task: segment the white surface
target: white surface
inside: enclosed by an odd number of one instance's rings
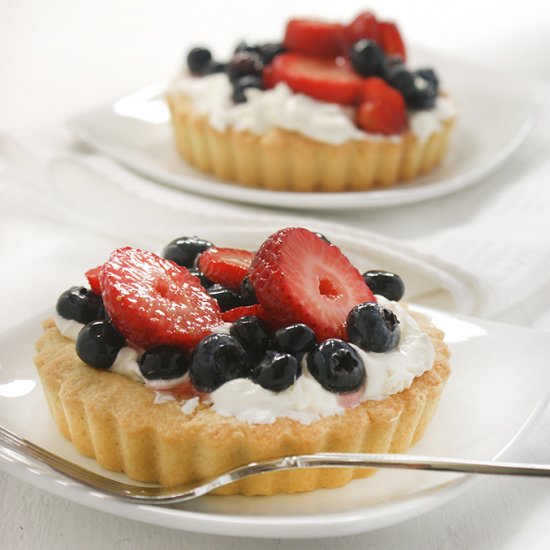
[[[322,13],[329,17],[348,17],[365,7],[364,1],[316,2],[228,2],[212,0],[206,4],[163,0],[99,0],[93,3],[23,1],[10,3],[2,1],[0,24],[0,131],[57,126],[60,121],[171,75],[187,45],[208,41],[220,56],[242,35],[261,38],[279,36],[284,21],[289,15]],[[292,541],[245,539],[201,535],[147,525],[84,507],[0,474],[0,540],[4,549],[76,549],[119,548],[123,549],[180,548],[293,550],[434,548],[443,549],[464,548],[510,550],[547,548],[550,537],[550,489],[547,483],[535,480],[486,478],[451,503],[418,518],[376,532],[336,539]],[[410,42],[458,59],[506,71],[520,80],[525,76],[550,79],[550,66],[545,59],[550,46],[550,4],[464,0],[458,4],[420,0],[416,2],[372,0],[369,4],[381,15],[398,19]],[[111,236],[62,225],[8,197],[15,183],[0,176],[0,327],[4,329],[38,311],[51,306],[61,289],[80,278],[84,267],[100,262],[119,241]],[[498,229],[517,225],[523,232],[531,217],[529,198],[516,191],[518,211],[499,218],[499,202],[525,174],[534,173],[545,183],[549,177],[533,154],[519,150],[516,157],[483,184],[450,196],[421,204],[359,214],[324,214],[325,219],[361,225],[401,239],[442,237],[451,239],[468,222],[483,222],[483,209],[495,207],[489,222],[498,238]],[[498,315],[503,321],[550,330],[550,284],[545,284],[531,298]],[[512,459],[545,462],[550,455],[550,415],[548,411],[513,453]],[[535,217],[531,225],[535,229],[541,220]],[[539,203],[545,196],[540,193],[533,202]]]
[[[181,159],[175,150],[168,108],[163,97],[164,85],[154,85],[116,100],[112,105],[77,116],[70,121],[69,126],[86,144],[150,178],[186,191],[232,201],[291,209],[316,210],[348,209],[361,207],[372,208],[412,203],[442,196],[477,183],[500,166],[523,142],[534,125],[539,108],[539,86],[532,81],[519,81],[510,74],[491,71],[433,54],[413,51],[411,66],[432,66],[438,68],[445,88],[450,91],[458,106],[458,120],[449,151],[441,165],[428,174],[398,188],[363,192],[329,193],[305,193],[277,192],[243,187],[224,183],[221,179],[200,172]]]
[[[11,451],[0,446],[0,468],[31,484],[82,504],[121,516],[171,528],[215,534],[273,538],[279,536],[286,538],[332,537],[360,533],[395,524],[440,506],[472,485],[473,478],[465,475],[383,470],[371,478],[355,481],[339,489],[318,491],[300,495],[269,497],[206,497],[173,506],[139,506],[123,502],[79,485],[33,461],[20,462]],[[452,375],[446,387],[437,412],[426,435],[414,450],[414,454],[463,458],[495,459],[513,451],[521,441],[520,435],[543,411],[550,396],[550,374],[546,360],[550,353],[550,343],[544,333],[427,310],[434,323],[444,331],[453,356]],[[81,456],[58,432],[50,416],[37,373],[32,361],[32,350],[42,319],[52,313],[45,312],[0,335],[0,424],[31,441],[82,466],[116,479],[127,480],[126,476],[111,474],[98,467],[93,460]],[[525,371],[518,377],[518,363],[525,364]]]

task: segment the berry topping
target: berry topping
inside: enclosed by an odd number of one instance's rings
[[[362,103],[359,107],[357,115],[357,120],[360,127],[367,132],[386,135],[399,134],[404,129],[406,118],[405,108],[399,108],[388,102],[381,100],[372,100]]]
[[[381,75],[383,71],[385,59],[384,53],[375,41],[366,39],[362,39],[355,43],[350,50],[350,60],[355,71],[362,76],[367,77],[377,75]]]
[[[162,255],[165,259],[170,260],[181,266],[189,268],[193,267],[197,256],[214,245],[210,242],[196,237],[181,237],[170,242],[163,250]]]
[[[101,296],[100,276],[100,272],[103,265],[98,266],[98,267],[90,269],[84,273],[90,285],[92,291],[99,296]]]
[[[430,80],[428,80],[421,76],[415,75],[414,78],[414,91],[408,99],[407,104],[411,109],[431,109],[435,106],[435,102],[438,94],[436,85]]]
[[[290,354],[296,357],[300,361],[304,354],[312,350],[316,345],[316,339],[315,334],[311,328],[304,324],[296,324],[278,329],[273,336],[273,347],[280,352]]]
[[[95,321],[86,325],[79,333],[76,342],[76,352],[82,361],[93,367],[101,369],[107,369],[112,366],[120,350],[125,344],[125,338],[107,321]]]
[[[439,88],[439,80],[434,70],[430,68],[426,68],[417,70],[413,73],[413,77],[419,77],[429,82],[435,86],[436,90]]]
[[[189,371],[192,383],[198,391],[209,392],[213,391],[228,381],[247,376],[247,358],[245,350],[239,342],[230,335],[222,334],[211,334],[200,341],[193,352]]]
[[[293,19],[287,23],[284,40],[285,47],[289,50],[306,55],[322,57],[332,57],[340,55],[343,50],[344,42],[344,28],[341,24],[312,20]]]
[[[189,68],[190,72],[196,75],[202,75],[207,73],[208,68],[212,61],[212,57],[211,53],[207,48],[201,47],[195,47],[188,52],[187,59],[187,64]]]
[[[379,40],[379,36],[378,23],[374,15],[370,12],[363,12],[356,17],[347,27],[345,31],[346,37],[348,44],[353,44],[362,39],[369,39],[378,42]]]
[[[236,83],[240,78],[247,76],[260,76],[264,66],[263,60],[259,52],[252,50],[242,50],[234,54],[226,69],[228,77],[232,83]]]
[[[262,245],[256,255],[250,269],[249,277],[259,301],[269,318],[275,325],[282,326],[298,323],[305,323],[314,330],[318,340],[334,337],[343,337],[345,333],[345,321],[350,310],[359,303],[376,300],[356,269],[336,246],[328,244],[312,232],[303,228],[286,228],[270,236]]]
[[[281,54],[287,51],[283,43],[275,42],[277,43],[267,43],[259,45],[259,52],[265,65],[270,64],[276,56]]]
[[[268,351],[265,356],[256,366],[252,371],[250,377],[252,381],[266,389],[275,392],[279,392],[289,388],[301,374],[301,370],[295,357],[291,355],[272,351]]]
[[[259,304],[249,305],[241,306],[228,310],[222,313],[222,318],[224,322],[232,323],[241,318],[242,317],[253,315],[261,318],[265,318],[265,314],[261,305]]]
[[[394,313],[388,309],[378,304],[372,303],[364,303],[356,306],[350,312],[347,321],[347,330],[348,340],[362,349],[366,351],[379,352],[384,352],[392,350],[397,347],[400,337],[400,325],[398,320]]]
[[[234,103],[243,103],[247,101],[247,98],[244,91],[250,88],[262,89],[263,85],[261,76],[255,75],[248,75],[238,79],[234,84],[233,89],[232,95],[231,97]]]
[[[255,355],[263,355],[271,345],[271,332],[267,324],[257,316],[251,315],[242,317],[235,321],[230,330],[230,334],[240,342],[246,350],[251,352]]]
[[[378,100],[388,103],[404,111],[405,107],[405,103],[402,94],[396,89],[392,87],[381,78],[377,77],[370,77],[363,80],[360,92],[360,100],[363,102]]]
[[[162,379],[167,380],[182,377],[187,371],[189,367],[189,361],[186,355],[184,355],[180,349],[168,346],[162,346],[153,348],[144,353],[139,362],[140,373],[147,379]]]
[[[415,94],[415,87],[414,78],[411,72],[409,72],[402,64],[398,64],[389,69],[387,76],[388,84],[399,91],[403,96],[406,102]]]
[[[363,278],[366,283],[374,294],[381,295],[387,299],[393,301],[398,301],[402,299],[405,291],[405,286],[401,277],[395,273],[377,270],[370,270],[362,274]]]
[[[276,57],[273,62],[268,73],[264,72],[264,83],[268,86],[272,86],[279,82],[286,82],[293,91],[305,94],[319,100],[342,104],[354,104],[357,98],[361,84],[361,77],[354,72],[349,62],[341,58],[318,58],[293,52],[287,52]]]
[[[255,255],[250,251],[238,249],[211,247],[199,256],[198,261],[198,266],[207,278],[214,282],[238,291]]]
[[[257,304],[258,301],[251,283],[248,277],[249,276],[245,276],[241,283],[240,287],[241,303],[244,305],[250,305]]]
[[[59,315],[65,319],[74,320],[80,323],[86,324],[98,319],[102,312],[102,301],[100,296],[94,292],[84,287],[74,286],[61,294],[58,299],[56,306],[56,310]]]
[[[241,303],[239,294],[232,290],[219,284],[212,284],[206,291],[209,296],[216,300],[217,303],[222,312],[226,312],[233,309],[240,307]]]
[[[349,393],[360,389],[366,378],[366,373],[364,365],[356,350],[342,340],[332,338],[321,343],[313,352],[308,355],[307,364],[309,372],[326,390],[336,393]]]
[[[381,22],[379,25],[379,41],[386,55],[399,55],[404,63],[406,60],[406,52],[404,43],[396,24],[389,22]]]
[[[207,289],[214,284],[214,283],[207,278],[198,268],[188,268],[189,273],[198,278],[202,286],[206,289]]]
[[[220,310],[215,300],[208,296],[197,279],[185,269],[152,253],[137,249],[126,247],[114,251],[109,259],[104,265],[101,272],[101,285],[105,307],[116,328],[127,338],[136,344],[147,349],[162,345],[170,345],[186,349],[190,349],[216,326],[222,322]]]

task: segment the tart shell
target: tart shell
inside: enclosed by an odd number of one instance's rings
[[[84,455],[95,458],[100,465],[110,470],[121,472],[138,481],[158,483],[168,486],[205,479],[249,462],[289,455],[320,452],[405,452],[422,437],[435,410],[449,372],[449,351],[443,340],[443,333],[432,325],[425,317],[414,314],[423,329],[432,339],[436,352],[433,368],[415,379],[408,389],[380,401],[367,401],[338,415],[322,418],[308,425],[285,418],[278,419],[272,424],[250,424],[232,417],[221,416],[206,405],[200,404],[192,414],[184,414],[176,401],[154,404],[155,393],[143,385],[119,374],[95,369],[84,364],[76,355],[74,342],[62,336],[51,319],[44,322],[44,333],[37,343],[36,363],[50,410],[60,431]],[[216,494],[272,495],[280,493],[293,493],[344,485],[354,478],[369,476],[374,470],[348,469],[313,469],[266,474],[238,482],[218,490]]]
[[[409,130],[397,137],[350,140],[340,145],[333,145],[312,140],[296,132],[275,128],[261,134],[227,128],[223,133],[212,127],[206,114],[198,112],[188,97],[179,91],[167,95],[177,151],[187,162],[203,171],[243,186],[272,190],[306,192],[330,192],[357,191],[395,186],[398,182],[410,180],[430,171],[439,164],[445,154],[454,123],[454,118],[442,122],[440,130],[431,134],[427,140],[421,140]]]

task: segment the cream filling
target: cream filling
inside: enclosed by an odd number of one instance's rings
[[[316,141],[337,145],[353,140],[367,139],[398,141],[400,136],[386,136],[366,133],[357,128],[353,120],[353,110],[339,105],[316,100],[303,94],[293,92],[284,82],[269,90],[249,89],[245,91],[247,102],[235,105],[231,100],[231,84],[224,72],[203,77],[181,76],[174,81],[171,88],[173,92],[182,92],[191,99],[197,111],[207,115],[212,128],[222,132],[231,127],[239,131],[249,131],[255,134],[263,134],[275,127],[297,132]],[[455,116],[456,112],[454,104],[450,98],[441,96],[437,98],[435,108],[427,111],[409,112],[408,117],[410,129],[420,140],[427,140],[433,132],[438,131],[442,126],[442,122]]]

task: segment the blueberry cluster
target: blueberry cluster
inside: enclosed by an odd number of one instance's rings
[[[361,39],[354,44],[350,51],[350,60],[355,71],[363,77],[377,76],[382,78],[391,86],[399,91],[403,96],[408,108],[415,110],[430,109],[434,107],[439,87],[439,81],[433,69],[429,68],[410,71],[406,68],[402,58],[398,56],[386,56],[383,50],[375,41],[367,39]]]
[[[212,74],[218,72],[226,72],[232,85],[232,100],[236,103],[246,102],[245,90],[250,88],[263,89],[262,72],[265,66],[271,63],[275,56],[284,52],[285,48],[282,43],[267,43],[252,45],[245,42],[240,42],[235,49],[231,60],[225,64],[213,61],[210,50],[203,47],[195,47],[187,54],[187,64],[191,73],[198,76]]]

